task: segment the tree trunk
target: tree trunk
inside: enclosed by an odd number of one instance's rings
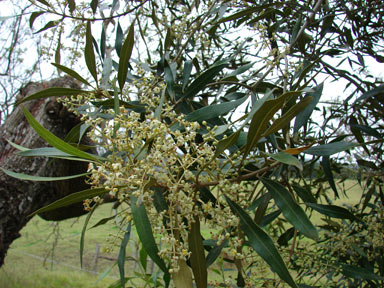
[[[40,182],[24,181],[10,177],[0,170],[0,267],[4,262],[6,253],[12,241],[20,236],[19,231],[29,220],[29,214],[46,205],[69,194],[89,188],[82,177],[71,180],[51,182]],[[47,147],[46,143],[29,125],[21,109],[17,106],[0,128],[0,167],[16,172],[33,175],[54,177],[78,174],[86,172],[88,163],[42,157],[24,157],[17,154],[17,150],[9,144],[7,140],[28,148]],[[71,129],[81,121],[75,115],[70,113],[54,98],[44,98],[27,102],[23,104],[32,114],[39,123],[58,137],[64,138]],[[19,100],[40,90],[50,87],[58,87],[79,88],[79,84],[72,78],[64,77],[41,83],[31,83],[21,90],[21,94],[17,96]],[[78,216],[85,213],[82,207],[82,203],[51,213],[42,215],[43,219],[58,220]]]

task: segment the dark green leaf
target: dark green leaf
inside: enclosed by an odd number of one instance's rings
[[[115,219],[117,217],[115,215],[105,218],[102,219],[97,222],[96,224],[89,228],[90,229],[92,229],[99,226],[103,225],[107,223],[111,220]]]
[[[226,65],[228,64],[225,63],[221,64],[215,65],[208,69],[204,72],[198,77],[185,89],[185,94],[184,92],[183,98],[190,98],[194,97],[197,93],[204,89],[206,85],[212,81],[214,77],[220,73]]]
[[[294,92],[288,92],[277,98],[265,101],[253,116],[250,125],[244,155],[244,159],[256,145],[262,136],[266,129],[269,122],[273,117],[277,111],[283,107],[284,105],[291,97],[296,96],[301,94],[301,92],[296,91]]]
[[[353,133],[356,139],[361,145],[367,154],[370,156],[370,152],[366,145],[365,146],[365,142],[361,132],[360,129],[357,129],[356,126],[358,123],[357,118],[352,115],[351,114],[349,121],[350,129],[352,133]]]
[[[328,156],[337,153],[345,151],[353,148],[357,146],[356,144],[348,142],[344,142],[340,141],[341,142],[334,142],[317,146],[312,146],[312,147],[308,149],[303,151],[303,153],[320,156]]]
[[[118,55],[120,58],[121,48],[122,50],[122,45],[124,37],[124,35],[121,27],[119,21],[117,27],[116,31],[115,48]]]
[[[102,59],[104,60],[105,56],[106,42],[105,27],[103,24],[102,28],[100,42],[100,51]]]
[[[197,288],[207,288],[207,270],[202,239],[200,232],[200,221],[198,217],[195,217],[193,223],[191,223],[191,230],[188,235],[189,249],[191,253],[190,260],[193,273]]]
[[[333,218],[344,219],[349,219],[353,221],[358,219],[357,217],[353,215],[350,211],[345,208],[339,206],[333,205],[328,205],[312,203],[307,203],[305,204],[318,212],[322,214]]]
[[[384,277],[382,277],[363,267],[359,267],[351,265],[346,264],[342,264],[342,272],[345,276],[356,279],[360,279],[379,280],[384,280]]]
[[[143,268],[144,271],[148,270],[147,269],[147,254],[146,250],[142,247],[140,250],[139,255],[140,263]]]
[[[195,121],[202,122],[203,120],[207,120],[211,119],[227,114],[227,113],[241,105],[246,99],[247,101],[248,96],[247,96],[235,101],[226,102],[218,104],[206,106],[197,110],[194,111],[188,114],[185,119],[188,121]]]
[[[71,69],[59,64],[55,63],[50,63],[62,71],[66,73],[76,79],[88,86],[91,86],[91,84],[86,80],[82,77],[76,72],[72,70]],[[65,89],[71,89],[69,88],[62,88]],[[53,88],[48,88],[51,89]],[[80,94],[79,92],[78,94]]]
[[[37,34],[51,28],[56,26],[59,22],[60,21],[55,20],[57,21],[50,21],[42,28],[36,32],[32,33],[34,34]]]
[[[167,89],[168,93],[171,98],[171,99],[175,99],[175,98],[174,79],[172,71],[169,65],[167,63],[164,68],[164,80],[167,85]]]
[[[317,202],[316,198],[313,196],[310,190],[311,189],[304,188],[295,183],[293,183],[292,186],[295,191],[297,194],[304,202],[315,203]]]
[[[183,86],[182,88],[183,92],[188,83],[190,75],[191,75],[192,67],[193,66],[192,61],[188,60],[184,63],[183,78]]]
[[[227,245],[228,241],[226,238],[220,245],[215,245],[209,252],[206,258],[206,266],[207,268],[214,263],[217,258],[218,258],[221,253],[222,249]]]
[[[356,104],[361,101],[372,97],[377,97],[379,95],[383,95],[384,93],[384,85],[382,85],[364,93],[355,101],[355,105]]]
[[[89,189],[78,192],[71,194],[52,203],[44,207],[37,210],[28,216],[31,216],[44,212],[67,206],[76,203],[80,202],[87,199],[90,199],[96,196],[102,196],[108,192],[108,191],[103,188],[92,188],[94,189]]]
[[[94,204],[90,212],[88,213],[83,226],[80,241],[80,262],[82,268],[83,262],[83,258],[84,244],[86,228],[88,224],[91,217],[98,206],[100,204]]]
[[[134,22],[133,22],[130,27],[127,37],[125,40],[121,49],[118,73],[118,81],[120,89],[122,92],[127,77],[129,62],[132,53],[134,42]]]
[[[260,223],[260,226],[263,227],[269,224],[281,214],[281,210],[277,210],[268,214],[263,217]]]
[[[232,211],[240,218],[240,222],[244,232],[248,239],[249,244],[267,263],[270,266],[271,270],[278,274],[280,277],[292,287],[297,287],[284,262],[281,256],[275,246],[272,240],[258,225],[254,223],[250,216],[238,205],[227,197],[225,197]]]
[[[30,15],[29,23],[31,29],[33,26],[34,21],[41,15],[45,13],[45,11],[40,11],[36,12],[32,12],[31,17]]]
[[[90,6],[93,12],[93,14],[95,14],[97,9],[98,3],[100,1],[96,0],[92,0],[90,4]]]
[[[142,113],[146,111],[146,105],[144,104],[142,104],[136,101],[132,101],[128,102],[121,100],[119,100],[119,104],[124,107],[128,109],[132,110],[138,113]],[[110,108],[114,108],[114,99],[107,99],[107,100],[97,102],[93,102],[91,103],[97,107]]]
[[[38,181],[59,181],[72,179],[82,177],[90,174],[88,173],[84,173],[75,175],[56,177],[45,177],[39,176],[29,175],[22,173],[17,173],[0,167],[1,170],[8,175],[14,178],[21,179],[21,180]]]
[[[130,221],[127,227],[127,230],[124,235],[124,237],[121,243],[118,257],[117,262],[119,269],[121,285],[121,287],[125,287],[125,262],[126,251],[126,247],[129,241],[131,232],[131,223]]]
[[[276,154],[268,154],[268,156],[269,156],[275,160],[288,165],[292,165],[296,167],[301,170],[303,170],[303,167],[301,162],[297,158],[290,154],[283,151]]]
[[[294,133],[298,132],[298,130],[306,124],[312,113],[314,109],[319,101],[322,94],[323,88],[323,84],[320,84],[320,85],[314,88],[314,92],[308,93],[308,97],[311,96],[313,97],[312,101],[308,104],[306,108],[297,115],[295,120],[294,127]]]
[[[61,35],[62,29],[60,29],[58,40],[58,41],[55,53],[55,62],[58,64],[60,64],[61,58]],[[59,76],[60,74],[60,69],[57,69]]]
[[[78,149],[67,143],[50,132],[42,126],[35,120],[30,112],[25,108],[21,107],[27,120],[37,133],[39,135],[46,141],[51,145],[64,152],[81,158],[99,162],[103,158],[82,151]]]
[[[86,41],[84,53],[85,57],[86,64],[88,68],[89,71],[97,84],[97,72],[95,58],[95,54],[94,52],[91,28],[91,24],[89,20],[87,23],[86,36]]]
[[[234,133],[228,137],[221,140],[219,142],[216,147],[215,153],[214,157],[217,157],[222,153],[228,148],[231,146],[236,144],[237,140],[239,137],[241,130],[238,130],[238,131]]]
[[[72,14],[76,7],[76,4],[74,0],[67,0],[69,7],[70,13]]]
[[[264,137],[276,132],[279,130],[289,126],[290,121],[297,115],[307,107],[309,103],[313,100],[313,96],[309,96],[307,97],[306,97],[302,100],[289,109],[286,113],[283,114],[283,116],[275,120],[273,123],[267,130],[263,135]]]
[[[157,246],[152,232],[151,225],[148,218],[146,210],[143,204],[139,204],[136,197],[131,196],[131,207],[133,218],[138,235],[141,242],[144,248],[149,256],[159,267],[165,274],[169,274],[168,270],[162,258],[158,255],[159,251]]]
[[[290,228],[282,234],[280,236],[277,241],[280,246],[288,246],[288,244],[289,240],[293,238],[294,236],[295,229],[296,228],[292,227]]]
[[[355,124],[350,124],[351,128],[359,129],[369,135],[374,137],[378,139],[382,139],[383,137],[383,135],[378,132],[377,129],[375,129],[371,127],[365,125]]]
[[[322,159],[321,164],[323,168],[324,172],[330,186],[334,192],[336,197],[339,198],[339,195],[335,184],[333,175],[330,163],[330,157],[328,156],[323,156]]]
[[[50,7],[50,5],[47,1],[43,0],[36,0],[39,2],[45,5]]]
[[[20,101],[15,104],[18,105],[24,102],[37,99],[53,97],[70,96],[77,95],[83,93],[88,93],[88,91],[81,90],[79,89],[65,88],[61,88],[51,87],[53,88],[48,88],[44,90],[38,92],[24,98]]]
[[[281,210],[285,218],[296,228],[303,234],[308,237],[316,241],[318,238],[318,234],[316,229],[311,222],[301,207],[297,203],[289,191],[285,187],[278,183],[272,180],[263,178],[262,181],[265,186],[271,194],[275,201],[277,205]]]

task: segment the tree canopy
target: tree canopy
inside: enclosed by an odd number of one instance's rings
[[[144,267],[148,257],[157,265],[156,274],[141,279],[151,286],[198,287],[277,287],[280,283],[292,287],[316,287],[320,285],[336,287],[381,287],[384,281],[383,154],[383,137],[384,85],[379,71],[384,61],[383,49],[384,7],[381,1],[340,0],[316,1],[285,0],[203,1],[196,0],[170,1],[73,1],[36,0],[25,6],[16,18],[1,19],[3,24],[27,17],[34,36],[40,39],[39,58],[51,61],[56,73],[69,75],[84,85],[82,89],[50,88],[34,94],[15,104],[20,105],[28,100],[54,96],[84,121],[69,133],[76,136],[62,140],[43,128],[24,107],[24,115],[35,130],[58,153],[51,156],[89,161],[87,182],[94,188],[72,194],[41,209],[37,213],[82,201],[89,212],[84,228],[107,194],[116,200],[117,222],[123,234],[117,262],[122,276],[118,284],[122,287],[131,281],[129,271],[124,271],[125,249],[134,228],[140,240],[142,252],[139,261]],[[346,183],[352,180],[362,191],[360,202],[352,207],[336,206],[334,200],[349,193]],[[78,144],[85,132],[91,138],[99,154],[86,153]],[[338,87],[340,95],[324,95],[329,87]],[[225,271],[223,263],[231,263],[236,273]],[[224,280],[210,277],[211,273],[219,273]],[[322,219],[313,224],[314,214]],[[38,150],[32,151],[35,156],[42,156]],[[111,225],[108,218],[102,224]]]

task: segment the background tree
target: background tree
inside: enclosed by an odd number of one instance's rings
[[[141,241],[145,258],[150,257],[159,267],[164,282],[157,284],[168,286],[171,278],[176,287],[207,287],[209,266],[216,261],[232,261],[238,270],[236,285],[240,287],[272,284],[277,286],[282,280],[292,287],[315,284],[381,287],[383,280],[383,247],[382,134],[383,80],[370,74],[365,63],[370,58],[382,63],[383,6],[380,1],[95,1],[72,1],[55,2],[51,1],[35,1],[30,19],[31,27],[40,19],[47,21],[38,32],[47,32],[55,55],[55,67],[82,82],[87,88],[82,91],[58,90],[56,96],[69,96],[64,104],[81,118],[102,155],[98,156],[84,152],[51,136],[46,130],[38,128],[39,134],[56,148],[74,157],[90,160],[88,182],[94,189],[76,193],[39,211],[45,211],[82,200],[90,211],[88,219],[102,202],[100,197],[107,193],[119,202],[121,228],[124,234],[118,261],[121,274],[121,286],[127,281],[124,270],[125,250],[133,223]],[[332,205],[332,199],[348,193],[335,184],[356,175],[363,192],[361,202],[355,207],[346,208]],[[345,97],[330,108],[322,107],[321,116],[312,117],[329,82],[345,83]],[[84,48],[84,59],[90,75],[72,65],[78,54],[78,48]],[[324,215],[323,224],[316,228],[309,220],[313,210]],[[23,101],[49,96],[49,90],[26,97]],[[66,48],[71,58],[61,66],[62,53]],[[210,230],[207,240],[201,236],[201,224]],[[72,36],[78,45],[67,45],[62,39]],[[25,116],[35,127],[39,127],[25,108]],[[267,264],[275,274],[262,273]],[[348,162],[355,157],[359,168]],[[375,162],[370,160],[373,150],[376,156]]]

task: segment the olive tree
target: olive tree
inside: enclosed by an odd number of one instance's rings
[[[93,188],[74,193],[34,212],[39,213],[82,201],[88,213],[84,228],[107,194],[115,200],[122,240],[117,262],[121,278],[117,285],[138,285],[124,268],[126,246],[134,228],[141,243],[140,262],[144,271],[141,280],[150,286],[201,287],[247,287],[288,285],[292,287],[310,287],[318,285],[358,287],[380,287],[384,281],[383,204],[383,80],[372,74],[364,62],[373,59],[382,66],[383,24],[384,7],[381,1],[331,0],[327,1],[165,1],[50,1],[34,0],[30,23],[34,27],[39,19],[46,21],[36,32],[48,34],[52,49],[45,52],[56,57],[52,66],[84,83],[84,89],[52,88],[36,93],[18,102],[30,124],[58,153],[74,160],[89,161],[87,182]],[[91,154],[54,136],[40,125],[23,105],[26,101],[53,96],[85,122],[75,128],[87,132],[100,154]],[[355,179],[363,192],[359,203],[352,207],[335,206],[333,200],[349,193],[344,184],[347,179]],[[323,101],[323,91],[331,82],[346,86],[338,101]],[[145,274],[147,257],[159,268],[149,277]],[[311,223],[314,213],[322,215],[321,222]],[[79,60],[83,58],[88,71],[79,68]],[[231,263],[232,273],[224,270],[224,263]],[[63,41],[71,36],[75,45]],[[62,51],[72,51],[65,60]],[[215,272],[224,279],[210,277]],[[110,226],[109,218],[101,222]]]

